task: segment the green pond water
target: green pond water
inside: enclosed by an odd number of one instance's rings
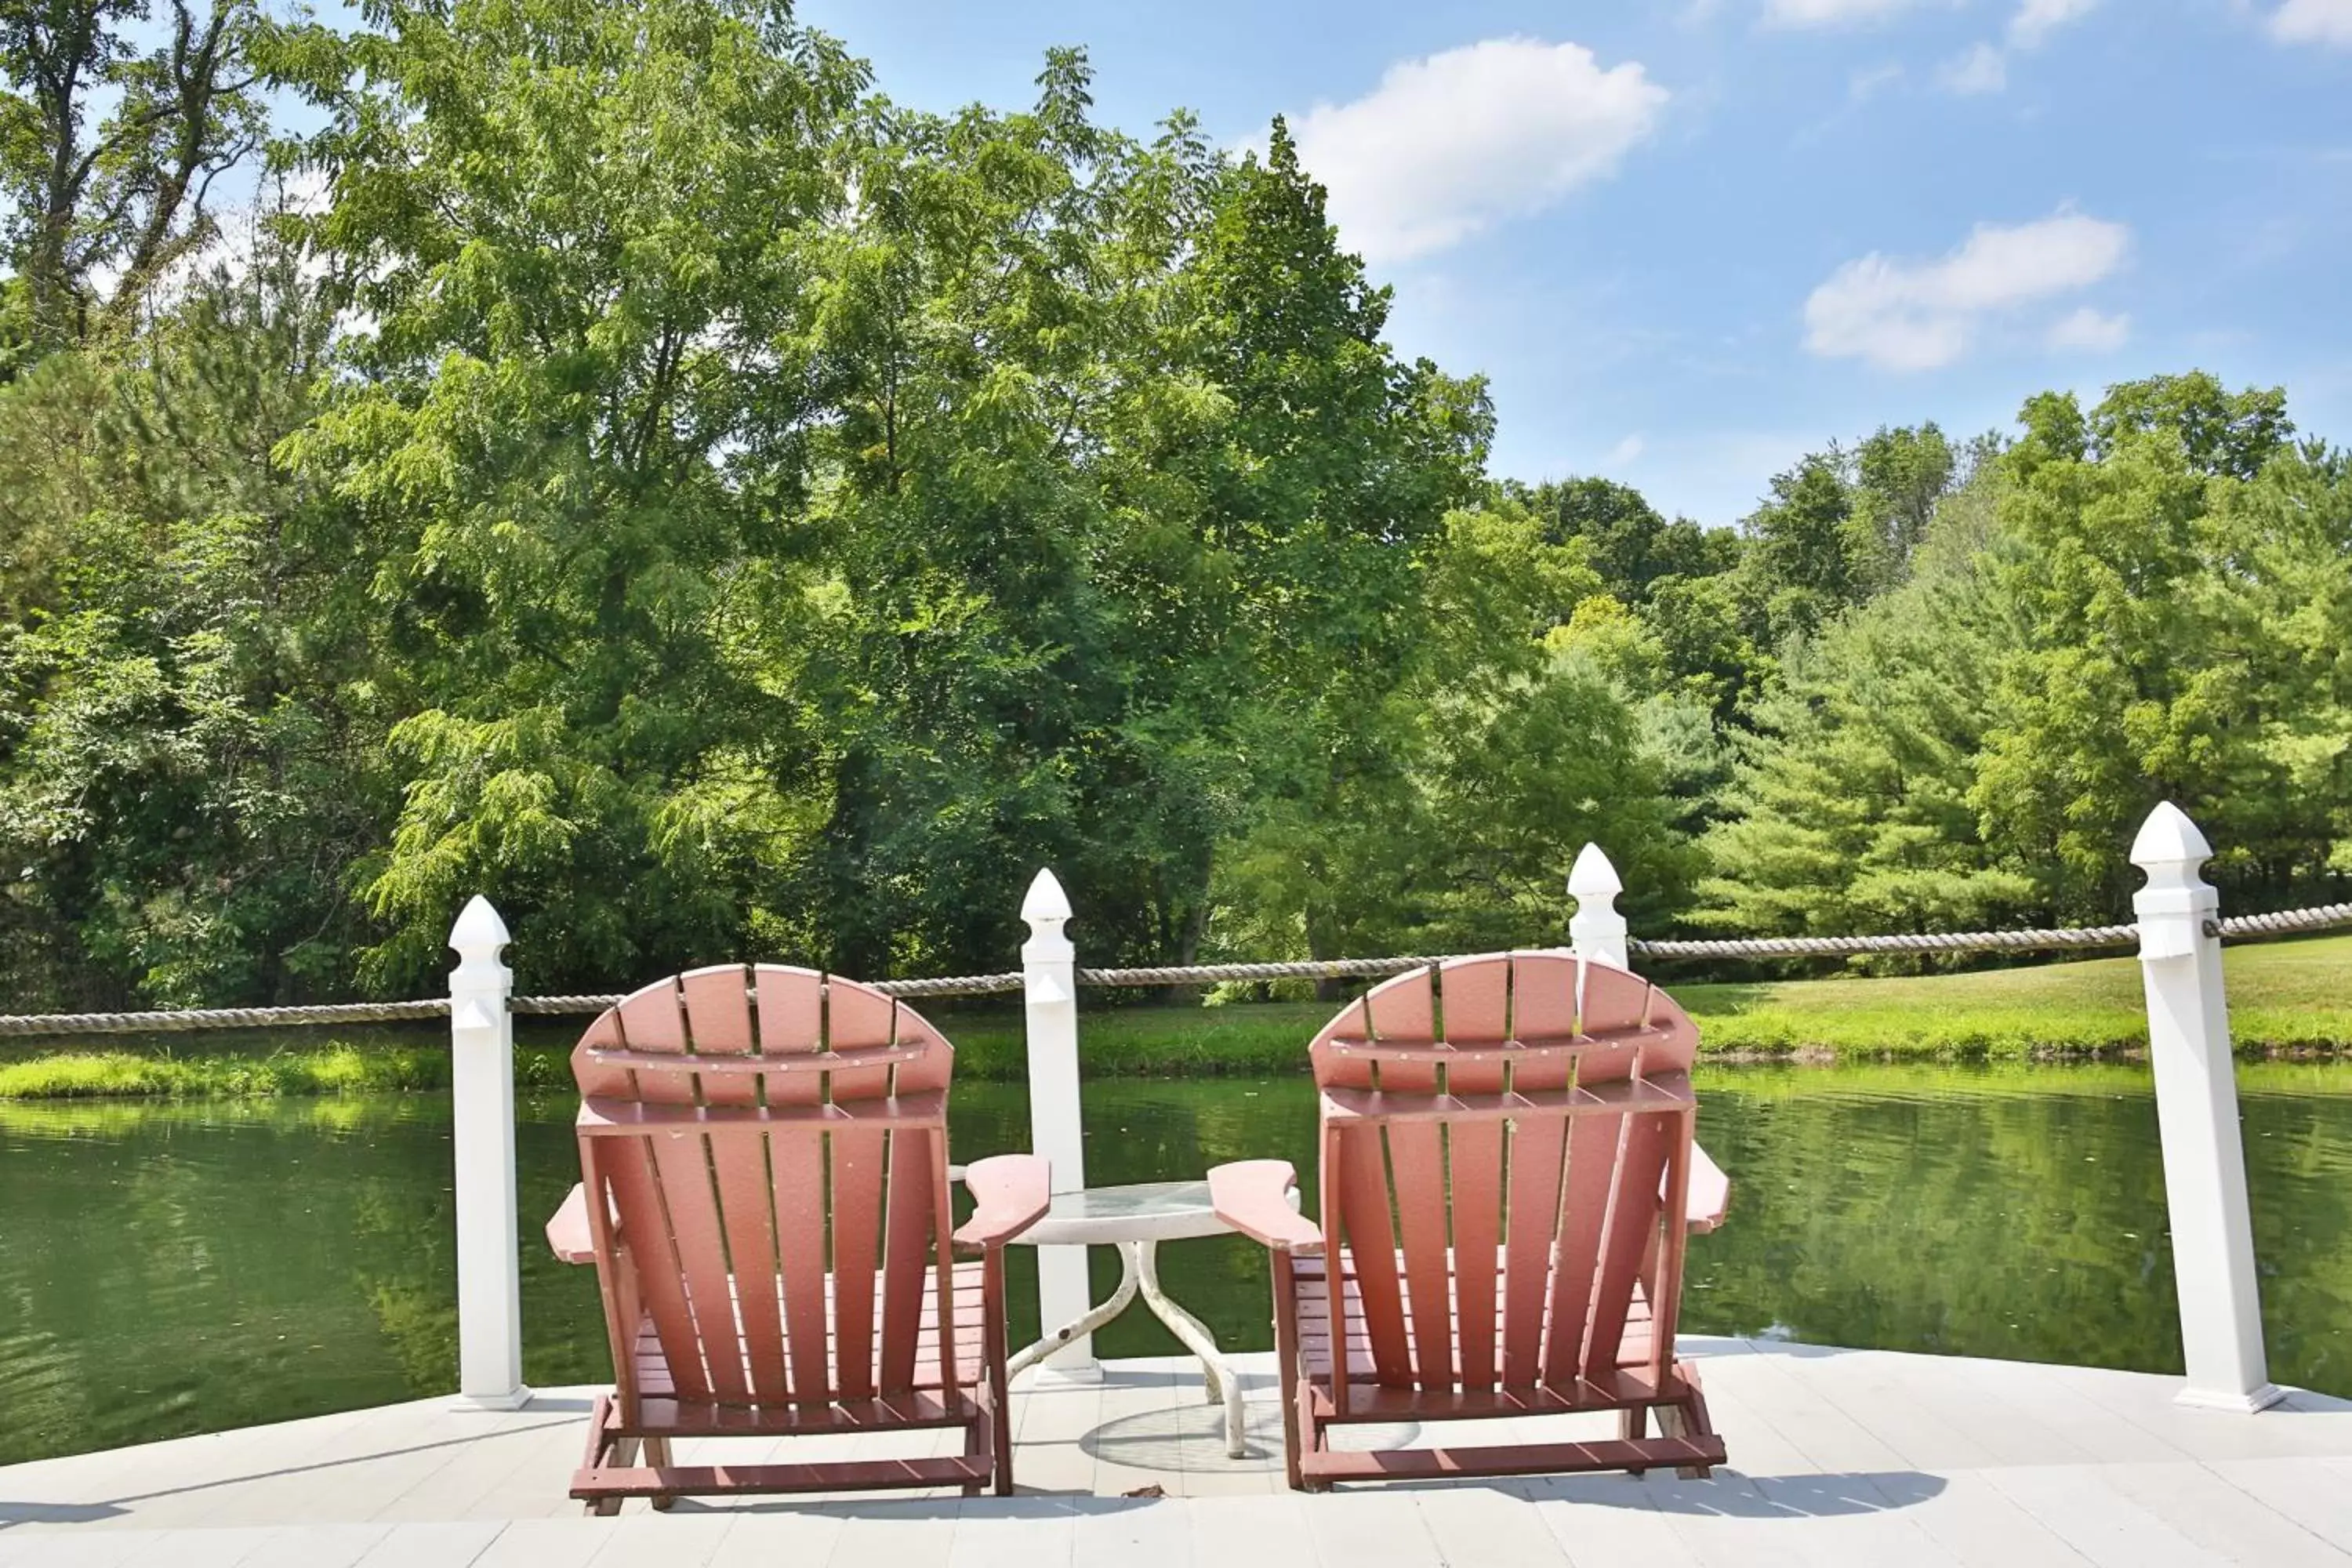
[[[226,1104],[0,1104],[0,1463],[439,1394],[455,1385],[455,1274],[447,1099],[417,1095]],[[1701,1140],[1735,1181],[1730,1223],[1692,1242],[1685,1327],[1851,1345],[2178,1371],[2179,1354],[2152,1097],[2142,1068],[2062,1068],[2014,1070],[1716,1068],[1702,1082]],[[2352,1395],[2352,1067],[2264,1065],[2241,1069],[2254,1216],[2274,1378]],[[1192,1175],[1222,1160],[1282,1153],[1311,1179],[1315,1104],[1307,1079],[1095,1082],[1087,1089],[1088,1178],[1098,1184]],[[538,1244],[538,1223],[576,1179],[568,1098],[526,1102],[520,1140],[526,1376],[541,1387],[608,1376],[593,1273],[556,1264]],[[1162,1248],[1169,1288],[1236,1349],[1271,1345],[1264,1258],[1248,1243],[1223,1237]],[[952,1099],[952,1152],[961,1161],[1025,1145],[1025,1098],[1010,1086],[963,1084]],[[1175,1352],[1174,1341],[1139,1310],[1098,1333],[1097,1351],[1110,1356]],[[1015,1248],[1016,1344],[1035,1330],[1029,1253]],[[1097,1291],[1114,1283],[1115,1258],[1097,1251]]]

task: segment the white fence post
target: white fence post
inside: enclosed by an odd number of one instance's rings
[[[1072,912],[1065,892],[1049,869],[1038,871],[1019,911],[1033,933],[1022,949],[1033,1152],[1050,1161],[1052,1192],[1075,1192],[1085,1188],[1079,1073],[1075,947],[1063,930]],[[1086,1315],[1091,1304],[1086,1247],[1055,1246],[1037,1247],[1041,1332],[1048,1333]],[[1087,1377],[1097,1372],[1089,1334],[1077,1335],[1046,1357],[1043,1367],[1065,1375]]]
[[[2205,927],[2218,910],[2218,893],[2198,872],[2212,850],[2200,830],[2179,807],[2164,802],[2149,815],[2131,847],[2130,859],[2147,875],[2147,886],[2135,896],[2187,1379],[2179,1404],[2243,1413],[2262,1410],[2284,1396],[2268,1380],[2220,942]]]
[[[510,970],[499,958],[510,935],[491,903],[477,894],[459,914],[447,942],[461,957],[450,978],[453,1121],[461,1406],[487,1410],[514,1410],[528,1403],[532,1394],[522,1383],[520,1334]]]
[[[1588,842],[1580,852],[1569,875],[1567,889],[1578,904],[1569,924],[1572,950],[1585,963],[1600,962],[1620,969],[1630,969],[1627,921],[1614,909],[1614,900],[1624,886],[1613,866],[1597,844]]]

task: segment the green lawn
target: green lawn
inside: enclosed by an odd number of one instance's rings
[[[1722,1058],[1811,1058],[1843,1060],[2015,1061],[2122,1056],[2146,1047],[2138,962],[2127,956],[1973,973],[1908,979],[1843,979],[1671,986],[1699,1024],[1706,1052]],[[437,1046],[361,1047],[341,1042],[268,1052],[178,1054],[157,1050],[59,1050],[0,1064],[0,1100],[297,1094],[446,1087],[447,1057]],[[1304,1067],[1304,1044],[1334,1009],[1314,1002],[1198,1008],[1134,1007],[1081,1012],[1082,1055],[1089,1075],[1165,1077],[1291,1071]],[[2352,1051],[2352,934],[2231,948],[2225,956],[2235,1044],[2246,1055]],[[959,1073],[982,1079],[1017,1079],[1025,1072],[1018,1008],[931,1011],[959,1047]],[[561,1087],[568,1081],[562,1047],[532,1043],[518,1047],[518,1080],[526,1087]]]
[[[1699,1024],[1704,1048],[1712,1056],[1969,1060],[2107,1056],[2145,1048],[2146,1028],[2138,961],[2126,956],[1961,974],[1895,979],[1845,978],[1733,984],[1667,984]],[[1199,1010],[1137,1009],[1082,1016],[1082,1049],[1090,1071],[1113,1075],[1278,1071],[1301,1066],[1304,1043],[1334,1010],[1325,1004],[1276,1004]],[[2233,1032],[2239,1049],[2252,1055],[2352,1050],[2352,934],[2233,948],[2224,952]],[[1018,1016],[973,1018],[951,1028],[964,1069],[986,1076],[1018,1076],[1021,1046]]]
[[[1998,1058],[2102,1054],[2145,1047],[2146,1027],[2139,963],[2122,956],[2022,968],[1911,979],[1843,979],[1673,988],[1698,1022],[1710,1052]],[[2233,1037],[2241,1050],[2256,1054],[2352,1049],[2352,934],[2227,948],[2224,960]]]

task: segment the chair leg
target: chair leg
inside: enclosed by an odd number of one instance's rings
[[[1675,1404],[1659,1406],[1661,1432],[1666,1435],[1696,1437],[1712,1436],[1713,1430],[1703,1394],[1699,1390],[1696,1373],[1685,1366],[1681,1371],[1688,1391],[1685,1399]],[[1676,1477],[1686,1479],[1706,1479],[1712,1477],[1712,1466],[1677,1466]]]
[[[963,1430],[964,1452],[966,1458],[982,1458],[990,1460],[992,1472],[995,1459],[991,1442],[992,1418],[984,1413],[967,1423]],[[982,1480],[966,1482],[960,1489],[963,1497],[978,1497],[986,1489],[989,1483]]]
[[[996,1496],[1014,1496],[1007,1354],[1007,1332],[1003,1248],[990,1247],[983,1266],[983,1325],[988,1432]]]
[[[1630,1441],[1641,1439],[1647,1435],[1647,1407],[1634,1406],[1620,1411],[1620,1438]],[[1638,1478],[1646,1475],[1646,1467],[1628,1467],[1628,1473]]]
[[[1283,1420],[1286,1476],[1292,1490],[1305,1489],[1301,1457],[1299,1351],[1296,1310],[1296,1289],[1290,1257],[1277,1250],[1269,1256],[1274,1280],[1276,1340]]]
[[[1328,1479],[1305,1474],[1303,1460],[1306,1454],[1321,1452],[1324,1439],[1313,1411],[1314,1384],[1301,1377],[1297,1382],[1295,1417],[1300,1436],[1300,1446],[1293,1450],[1297,1479],[1292,1483],[1297,1489],[1307,1491],[1328,1491],[1333,1484]]]
[[[670,1439],[650,1437],[644,1440],[644,1460],[649,1467],[665,1468],[673,1464]],[[648,1500],[652,1510],[667,1512],[675,1507],[678,1498],[673,1494],[656,1495]]]
[[[641,1447],[640,1440],[633,1437],[622,1437],[614,1440],[610,1451],[610,1461],[614,1468],[628,1468],[636,1462]],[[584,1510],[589,1517],[615,1517],[621,1512],[625,1500],[619,1497],[595,1498],[585,1504]]]

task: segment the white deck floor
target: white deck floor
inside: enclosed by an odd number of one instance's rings
[[[515,1415],[485,1415],[424,1402],[0,1468],[0,1568],[68,1563],[87,1568],[404,1568],[409,1565],[959,1564],[1285,1564],[1638,1565],[1811,1563],[2110,1563],[2143,1568],[2179,1563],[2352,1563],[2352,1403],[2304,1394],[2257,1417],[2192,1412],[2171,1405],[2178,1380],[2142,1374],[1725,1340],[1692,1340],[1733,1465],[1710,1482],[1593,1478],[1357,1489],[1307,1498],[1283,1489],[1269,1357],[1246,1358],[1258,1458],[1227,1461],[1192,1363],[1177,1360],[1113,1363],[1100,1386],[1037,1388],[1016,1408],[1018,1499],[894,1497],[713,1506],[690,1500],[665,1516],[634,1503],[619,1520],[586,1520],[564,1495],[593,1391],[551,1390]],[[851,1458],[908,1452],[863,1437],[835,1452]],[[1157,1484],[1164,1498],[1123,1496]]]

